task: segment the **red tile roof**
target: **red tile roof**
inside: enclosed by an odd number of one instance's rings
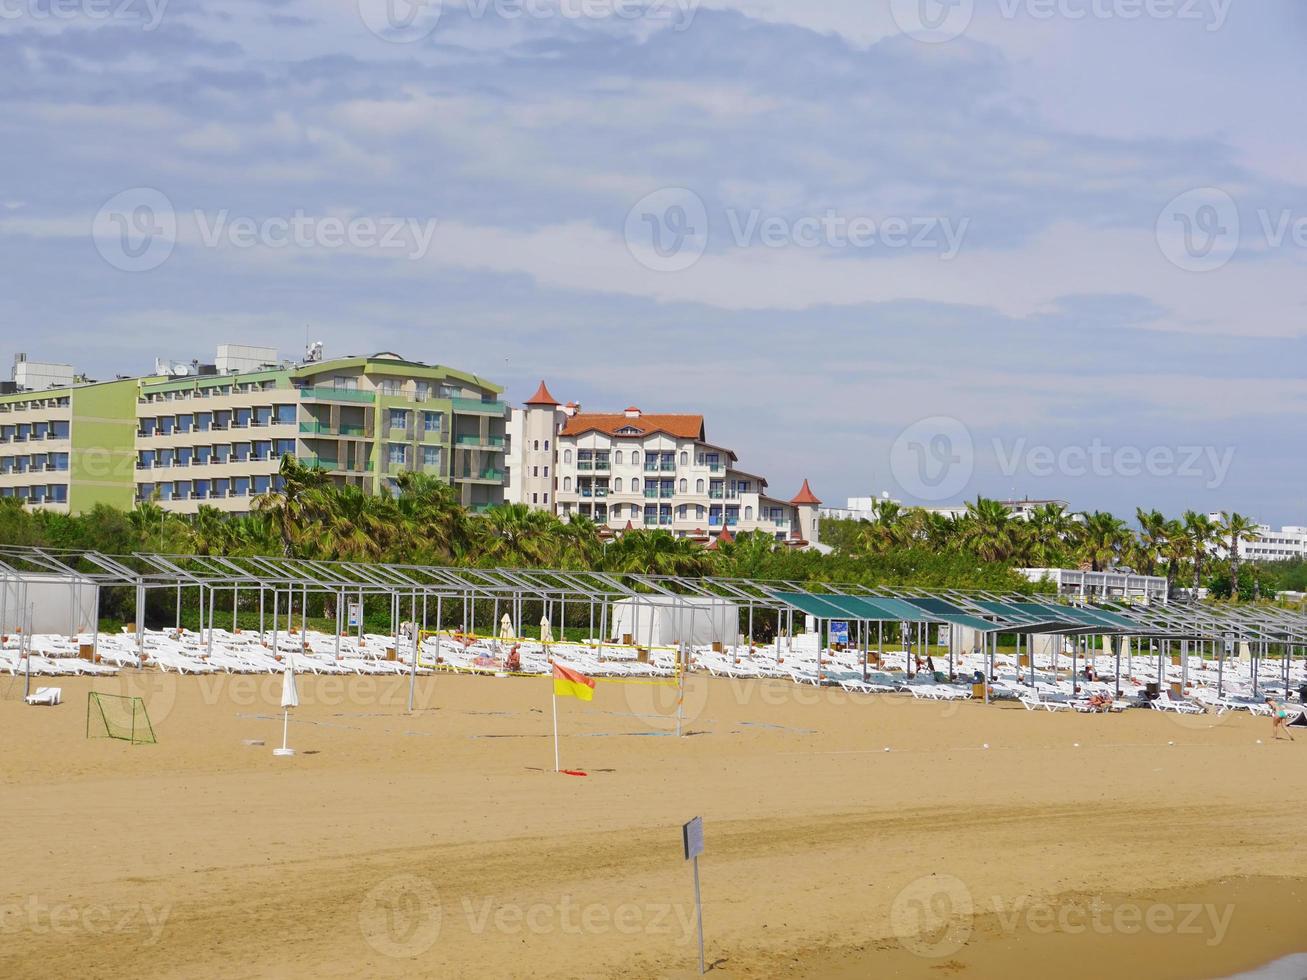
[[[798,494],[789,502],[793,505],[819,505],[823,502],[815,496],[810,487],[807,479],[805,479],[802,487]]]
[[[564,436],[576,436],[592,431],[596,431],[615,436],[621,429],[634,428],[642,436],[660,432],[679,438],[700,440],[704,439],[704,419],[702,415],[666,415],[644,414],[635,419],[619,414],[578,413],[567,419],[560,434]]]
[[[551,395],[543,379],[540,384],[535,394],[524,404],[528,405],[557,407],[560,403]]]

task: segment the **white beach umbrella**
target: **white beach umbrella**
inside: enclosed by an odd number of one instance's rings
[[[287,747],[288,725],[289,708],[299,706],[299,702],[294,670],[289,664],[284,671],[281,704],[283,708],[283,747],[274,750],[274,756],[289,756],[294,755],[294,750]]]
[[[552,634],[550,622],[547,616],[543,616],[540,621],[540,638],[542,643],[553,642]]]
[[[514,631],[512,622],[509,615],[506,612],[501,619],[501,638],[505,640],[510,640],[514,638]]]

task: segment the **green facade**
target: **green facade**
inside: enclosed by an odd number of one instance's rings
[[[122,509],[131,509],[134,499],[136,404],[139,384],[136,378],[71,388],[70,450],[68,503],[70,513],[82,513],[100,503]]]

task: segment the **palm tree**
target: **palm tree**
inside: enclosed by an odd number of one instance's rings
[[[560,521],[551,513],[531,509],[528,505],[516,503],[492,506],[481,517],[485,534],[480,556],[483,563],[495,565],[528,565],[549,567],[557,565],[559,555]]]
[[[1237,602],[1239,597],[1239,573],[1241,560],[1239,550],[1240,542],[1252,541],[1257,538],[1258,525],[1248,518],[1235,512],[1227,514],[1223,511],[1219,531],[1228,543],[1232,598]]]
[[[1077,531],[1078,524],[1062,504],[1049,503],[1038,507],[1033,511],[1024,528],[1023,556],[1035,567],[1048,567],[1058,565],[1065,559],[1068,543]]]
[[[663,529],[646,530],[641,529],[628,532],[605,550],[605,567],[613,571],[649,574],[694,576],[707,574],[712,564],[711,553],[688,539],[674,537],[671,533]]]
[[[1154,575],[1166,544],[1168,522],[1162,513],[1156,510],[1146,511],[1141,508],[1136,508],[1136,517],[1140,530],[1138,537],[1138,571],[1146,575]]]
[[[856,542],[858,550],[866,554],[880,554],[894,546],[903,527],[905,514],[901,506],[895,501],[877,499],[872,504],[872,519],[859,525]]]
[[[1091,514],[1086,513],[1078,535],[1078,549],[1082,562],[1088,563],[1093,571],[1106,571],[1116,563],[1132,536],[1126,524],[1108,512],[1095,512]]]
[[[1162,546],[1161,555],[1165,559],[1168,597],[1174,593],[1176,581],[1182,565],[1189,557],[1191,549],[1188,534],[1183,524],[1177,520],[1168,520],[1162,530]]]
[[[1184,529],[1189,543],[1190,557],[1193,562],[1193,584],[1194,596],[1196,599],[1201,583],[1201,573],[1204,562],[1208,556],[1210,548],[1217,540],[1219,529],[1209,516],[1189,510],[1183,514]]]
[[[984,561],[999,562],[1007,561],[1018,552],[1018,528],[1008,509],[1000,502],[978,497],[976,502],[966,504],[966,514],[959,523],[958,532],[959,541]]]
[[[269,491],[258,496],[253,503],[254,510],[265,514],[276,529],[282,545],[283,555],[289,558],[296,557],[299,549],[312,540],[310,530],[321,518],[335,489],[327,473],[315,467],[306,467],[290,455],[284,455],[280,465],[281,489]]]

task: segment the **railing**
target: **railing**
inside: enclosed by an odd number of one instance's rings
[[[456,398],[450,399],[455,412],[501,415],[506,411],[504,403],[497,401],[483,401],[478,399]]]
[[[338,460],[319,456],[306,456],[298,458],[303,465],[313,469],[332,470],[340,469]]]
[[[505,443],[504,437],[496,436],[462,435],[457,437],[456,441],[456,445],[462,446],[485,447],[503,447]]]
[[[307,387],[299,389],[301,399],[310,399],[364,403],[371,403],[375,400],[372,392],[352,389],[325,387]]]

